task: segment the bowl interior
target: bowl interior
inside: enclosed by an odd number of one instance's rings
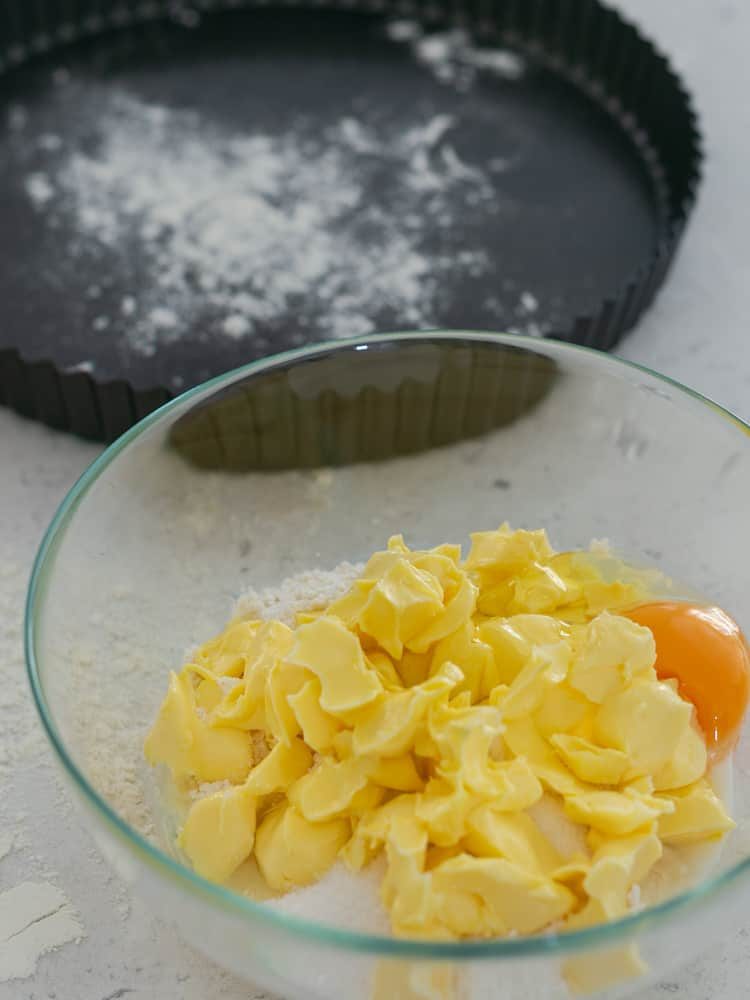
[[[141,744],[165,690],[167,670],[180,665],[184,651],[224,626],[235,598],[246,589],[274,585],[295,572],[362,559],[399,531],[417,548],[451,540],[467,544],[469,532],[494,527],[506,519],[515,527],[546,527],[557,549],[586,546],[595,538],[607,538],[617,550],[638,563],[649,563],[722,605],[750,629],[750,593],[744,556],[750,540],[750,439],[747,428],[698,397],[650,373],[597,354],[559,344],[485,335],[445,333],[393,337],[308,350],[257,363],[187,394],[144,421],[107,451],[71,494],[45,540],[31,591],[29,632],[32,679],[48,728],[66,751],[78,785],[92,789],[138,835],[158,841]],[[750,853],[750,742],[747,725],[736,754],[734,814],[740,824],[722,854],[719,871],[728,871]]]

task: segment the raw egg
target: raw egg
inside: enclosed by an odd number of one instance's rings
[[[652,630],[657,650],[656,671],[661,679],[674,678],[678,681],[680,693],[695,706],[698,722],[704,734],[710,756],[718,760],[732,749],[737,740],[750,694],[750,651],[744,636],[736,622],[720,608],[673,601],[662,601],[642,605],[625,613],[629,619]]]

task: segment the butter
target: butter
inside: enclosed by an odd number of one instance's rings
[[[179,845],[189,857],[195,869],[200,875],[215,881],[225,881],[250,854],[253,848],[256,825],[256,801],[249,789],[241,786],[212,794],[195,803],[191,809],[179,838]]]
[[[212,727],[199,715],[191,671],[178,675],[171,673],[168,692],[145,744],[145,755],[150,764],[165,763],[170,769],[176,782],[191,778],[201,782],[228,780],[234,782],[243,780],[250,771],[252,756],[250,737],[244,730]]]
[[[320,879],[331,866],[350,835],[350,825],[345,819],[338,819],[327,822],[315,823],[308,821],[291,805],[287,804],[277,808],[265,817],[258,828],[255,841],[255,857],[260,871],[270,888],[280,892],[286,892],[295,887],[307,885]]]
[[[144,747],[149,763],[167,765],[177,787],[194,792],[202,783],[224,781],[227,787],[190,801],[178,843],[200,875],[229,884],[250,867],[271,893],[282,893],[318,881],[339,857],[355,872],[381,854],[387,861],[381,895],[395,934],[437,939],[537,933],[557,924],[573,929],[625,915],[630,894],[660,860],[664,847],[721,837],[734,825],[708,783],[706,747],[692,708],[672,683],[657,679],[653,634],[616,612],[642,593],[632,572],[625,581],[605,579],[587,553],[554,553],[543,531],[513,531],[507,525],[475,534],[465,562],[457,545],[412,552],[399,535],[371,558],[348,592],[325,608],[299,615],[294,630],[278,622],[235,622],[199,649],[180,674],[171,674],[168,691]],[[612,968],[630,974],[640,967],[636,952],[612,952],[612,967],[581,958],[566,962],[565,974],[580,990],[607,981]],[[580,848],[560,848],[544,830],[544,805],[565,816]],[[445,984],[440,977],[424,986],[439,995]],[[382,966],[386,980],[396,967]]]

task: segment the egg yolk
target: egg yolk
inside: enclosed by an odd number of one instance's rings
[[[724,757],[736,743],[750,694],[750,651],[744,636],[736,622],[719,607],[693,605],[689,603],[664,601],[645,604],[625,613],[632,621],[651,629],[657,650],[656,671],[661,679],[676,678],[681,694],[695,706],[698,721],[705,737],[710,756],[715,760]]]

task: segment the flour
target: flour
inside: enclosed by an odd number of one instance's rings
[[[83,932],[78,916],[63,893],[49,882],[23,882],[0,894],[0,981],[26,978],[32,975],[41,956],[69,942],[80,940]]]
[[[20,765],[26,763],[45,747],[41,729],[34,715],[23,664],[22,613],[27,571],[17,563],[4,560],[0,551],[0,677],[2,681],[0,688],[0,784]],[[4,818],[0,810],[0,824]]]
[[[0,832],[0,861],[9,854],[11,853],[15,845],[15,834]]]
[[[250,322],[245,316],[240,313],[233,313],[224,320],[223,327],[223,332],[228,336],[235,338],[241,338],[251,332],[252,326]]]
[[[125,289],[119,320],[124,316],[128,346],[146,356],[182,338],[198,314],[209,316],[207,333],[234,339],[261,337],[269,325],[301,316],[310,334],[322,338],[369,333],[377,316],[390,315],[396,323],[414,327],[435,326],[436,306],[445,278],[476,277],[492,269],[485,252],[464,244],[455,230],[457,222],[478,224],[498,211],[493,187],[485,171],[462,156],[453,139],[459,125],[453,115],[413,109],[398,126],[385,124],[373,113],[345,114],[320,130],[303,120],[280,135],[234,131],[192,110],[155,105],[121,89],[89,99],[96,111],[94,142],[63,138],[61,146],[37,146],[42,165],[26,178],[25,193],[34,208],[52,228],[72,234],[70,259],[101,253],[121,256],[124,270],[131,255],[148,265],[136,295]]]
[[[496,77],[511,82],[518,80],[526,73],[527,61],[517,53],[505,48],[488,48],[475,46],[467,32],[460,29],[429,33],[416,21],[397,19],[386,24],[386,34],[392,41],[408,44],[415,59],[432,72],[436,79],[461,91],[468,91],[474,86],[479,71],[483,71]]]
[[[29,175],[26,181],[26,191],[29,197],[36,207],[41,208],[45,206],[54,196],[54,189],[45,173],[37,172]]]
[[[320,610],[345,594],[354,581],[361,573],[363,566],[344,562],[332,570],[313,570],[297,574],[287,579],[278,588],[269,588],[259,591],[250,588],[238,600],[234,609],[234,616],[244,618],[276,619],[291,627],[295,625],[297,612]]]

